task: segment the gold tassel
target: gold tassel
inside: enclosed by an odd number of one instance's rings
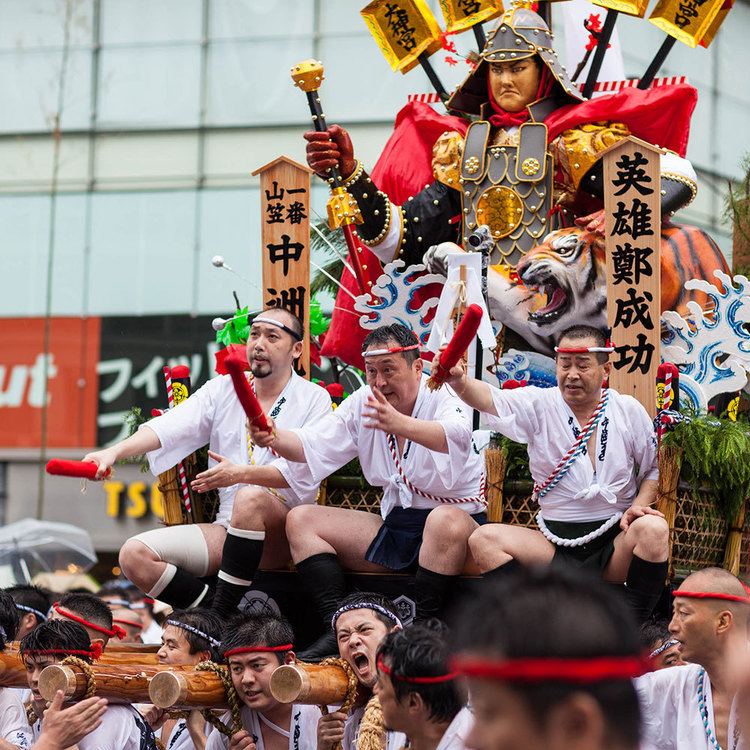
[[[503,490],[508,456],[506,451],[499,446],[499,440],[492,435],[489,444],[486,449],[485,456],[487,491],[487,517],[490,522],[501,522],[503,514]]]
[[[745,522],[747,500],[739,509],[731,523],[726,546],[723,567],[737,577],[740,571],[740,561],[742,545],[742,539]]]
[[[357,750],[385,750],[386,744],[386,732],[382,710],[377,696],[373,696],[366,705],[359,729],[357,745]]]
[[[670,536],[668,566],[670,580],[673,576],[672,563],[672,551],[677,503],[677,493],[680,474],[683,449],[672,445],[661,445],[658,454],[659,475],[656,508],[665,515],[669,528]]]

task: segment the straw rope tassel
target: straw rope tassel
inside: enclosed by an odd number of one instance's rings
[[[506,450],[500,447],[497,440],[491,437],[485,452],[485,471],[487,479],[487,517],[489,522],[502,522],[503,512],[503,493],[508,455]]]
[[[377,696],[373,696],[367,703],[360,725],[357,743],[357,750],[385,750],[387,736],[382,709]]]
[[[742,547],[742,540],[745,523],[747,504],[747,499],[738,510],[731,522],[727,538],[723,567],[737,577],[740,572],[740,562]]]
[[[659,475],[657,489],[657,498],[656,509],[663,513],[668,523],[670,535],[668,565],[670,579],[673,573],[672,553],[677,505],[678,501],[677,493],[679,481],[682,457],[682,449],[676,446],[663,444],[659,446],[658,455],[658,461]]]

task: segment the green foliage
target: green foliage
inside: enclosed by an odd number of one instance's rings
[[[689,483],[694,493],[700,488],[709,488],[715,492],[717,512],[730,522],[750,493],[750,439],[748,422],[744,420],[735,422],[728,419],[720,419],[712,415],[700,415],[677,425],[663,437],[663,444],[676,446],[683,450],[681,478]]]
[[[750,152],[747,152],[740,164],[740,168],[744,176],[738,184],[729,183],[727,193],[725,197],[724,218],[732,222],[734,226],[744,238],[746,242],[750,243]]]
[[[310,308],[309,312],[310,318],[310,329],[311,335],[317,337],[327,332],[331,322],[331,318],[322,312],[320,302],[315,296],[310,300]]]
[[[492,438],[493,444],[499,447],[506,455],[506,468],[505,479],[511,481],[533,481],[529,469],[529,463],[528,450],[525,444],[515,442],[504,436],[497,433],[493,433]]]
[[[348,250],[343,232],[339,230],[331,230],[326,221],[322,220],[311,226],[310,244],[312,253],[319,255],[321,252],[331,258],[320,266],[335,279],[340,279],[344,268],[341,257],[346,257]],[[338,285],[323,273],[318,270],[311,279],[310,292],[311,297],[320,292],[325,291],[335,298],[338,291]],[[338,254],[333,250],[331,246],[338,250]]]
[[[227,346],[231,344],[245,344],[249,336],[250,325],[248,307],[246,307],[236,310],[232,320],[228,321],[221,330],[216,332],[216,339],[217,343]]]
[[[137,406],[133,406],[126,414],[124,420],[128,429],[128,436],[132,436],[137,431],[141,424],[145,424],[148,420],[143,414],[142,409]],[[135,456],[129,459],[125,459],[119,462],[123,464],[138,464],[142,473],[146,473],[149,469],[147,460],[143,454],[139,456]]]

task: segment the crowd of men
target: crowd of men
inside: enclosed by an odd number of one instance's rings
[[[85,457],[97,463],[101,477],[118,460],[145,452],[156,474],[207,443],[211,466],[193,480],[195,491],[220,490],[221,503],[215,523],[167,527],[140,534],[123,546],[120,562],[129,582],[111,582],[97,595],[72,592],[51,603],[33,588],[16,589],[0,600],[5,641],[19,640],[31,690],[25,697],[6,687],[0,747],[151,748],[158,741],[169,749],[401,750],[507,749],[646,750],[739,748],[748,731],[744,691],[750,689],[747,653],[750,593],[738,579],[724,570],[708,569],[691,575],[675,590],[671,622],[653,619],[667,579],[668,526],[656,509],[657,452],[651,422],[640,403],[607,387],[610,345],[602,331],[581,325],[564,332],[557,346],[557,388],[503,390],[467,377],[465,362],[450,369],[444,386],[429,389],[415,334],[399,324],[373,329],[362,344],[367,383],[333,411],[326,391],[293,373],[304,333],[300,321],[284,309],[268,309],[253,319],[247,349],[252,388],[268,419],[268,430],[248,423],[228,377],[216,377],[173,410],[146,423],[130,439]],[[95,698],[65,707],[61,696],[48,705],[37,689],[42,669],[69,656],[94,661],[111,640],[160,642],[159,663],[166,665],[218,662],[227,668],[242,711],[216,718],[196,710],[177,716],[151,706],[108,704]],[[487,522],[484,459],[473,441],[471,410],[478,410],[487,426],[527,445],[539,510],[538,530]],[[369,701],[353,707],[279,704],[269,689],[271,674],[283,663],[343,658]],[[243,614],[237,607],[260,569],[292,566],[321,617],[318,640],[299,644],[289,622],[278,614]],[[382,488],[380,515],[315,504],[320,481],[356,457],[369,484]],[[415,623],[404,626],[393,603],[380,594],[349,591],[343,572],[410,574],[414,578]],[[160,627],[153,617],[155,599],[174,609]],[[456,586],[461,575],[474,576],[469,595],[459,599]]]
[[[68,704],[60,690],[49,703],[39,692],[40,673],[69,657],[95,663],[113,639],[125,639],[112,614],[121,607],[105,588],[103,597],[87,592],[71,592],[52,603],[45,591],[27,585],[0,592],[1,649],[8,654],[17,648],[26,671],[28,690],[0,686],[0,750],[61,750],[72,746],[84,750],[204,750],[399,750],[407,746],[419,750],[632,750],[741,748],[750,726],[750,658],[748,654],[749,595],[737,577],[712,567],[689,575],[674,592],[674,610],[670,623],[651,622],[638,629],[632,612],[613,588],[575,569],[531,566],[485,584],[461,601],[448,626],[434,617],[403,626],[393,602],[376,592],[349,593],[334,613],[331,624],[339,656],[350,668],[362,699],[352,707],[281,704],[270,691],[271,676],[279,666],[296,662],[295,634],[285,617],[273,613],[235,614],[226,622],[205,607],[172,611],[162,623],[159,665],[193,666],[205,661],[226,666],[239,703],[239,715],[197,710],[172,714],[156,707],[94,697]],[[133,586],[119,591],[138,607]]]

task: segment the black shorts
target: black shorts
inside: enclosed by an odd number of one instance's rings
[[[570,566],[590,572],[601,576],[608,564],[614,552],[614,540],[621,531],[619,523],[617,523],[601,536],[584,545],[573,547],[556,546],[555,552],[551,566]],[[554,521],[545,519],[546,526],[554,534],[562,538],[573,539],[583,536],[601,527],[605,520],[581,523]]]
[[[365,557],[368,561],[396,571],[412,572],[416,570],[424,529],[428,515],[433,509],[418,509],[397,507],[390,512],[368,548]],[[470,515],[480,525],[487,523],[486,512]]]

